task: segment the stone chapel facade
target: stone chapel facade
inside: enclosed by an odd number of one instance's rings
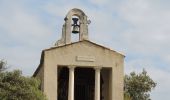
[[[33,76],[38,77],[41,81],[41,89],[46,95],[49,100],[123,100],[123,82],[124,70],[123,66],[124,62],[124,55],[117,52],[108,48],[95,43],[91,42],[88,37],[88,22],[87,17],[83,11],[79,9],[74,8],[68,12],[65,18],[65,22],[62,29],[62,38],[56,42],[55,46],[48,49],[42,51],[40,63]],[[71,41],[71,37],[72,33],[79,35],[79,39],[76,43]]]

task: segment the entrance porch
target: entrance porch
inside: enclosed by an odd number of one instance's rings
[[[109,86],[111,86],[109,81],[111,73],[111,68],[104,68],[96,67],[92,68],[86,67],[73,67],[61,66],[59,67],[58,68],[58,100],[108,100],[109,96],[109,92],[110,90]]]

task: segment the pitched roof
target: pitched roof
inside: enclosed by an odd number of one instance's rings
[[[113,52],[115,52],[125,57],[124,55],[111,49],[104,46],[100,45],[88,40],[84,40],[82,41],[74,42],[72,43],[60,46],[53,47],[46,49],[43,50],[41,56],[40,63],[38,67],[34,73],[33,76],[34,78],[38,72],[40,69],[40,68],[42,65],[44,61],[44,52],[47,51],[55,49],[60,48],[67,46],[72,45],[83,42],[87,42],[95,45],[105,49],[109,50]]]
[[[46,49],[44,49],[44,51],[48,51],[54,49],[63,47],[76,44],[82,42],[88,42],[93,44],[102,48],[104,48],[117,53],[123,56],[125,55],[123,54],[109,48],[98,44],[88,40],[84,40],[82,41],[74,42],[72,43],[60,46],[57,46]]]

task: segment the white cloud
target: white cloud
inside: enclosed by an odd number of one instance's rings
[[[4,3],[4,5],[0,7],[1,8],[0,19],[0,29],[2,29],[1,33],[0,31],[1,37],[0,48],[0,54],[1,58],[7,60],[9,64],[11,69],[20,69],[23,71],[24,75],[31,75],[36,67],[38,66],[39,59],[41,50],[48,45],[45,43],[49,43],[48,37],[52,35],[52,33],[51,28],[44,24],[43,23],[40,17],[40,16],[32,14],[28,11],[27,10],[22,3],[16,2],[10,2],[12,3],[6,2],[2,2]]]
[[[89,2],[91,2],[93,4],[101,6],[104,5],[109,4],[107,3],[111,0],[89,0]]]
[[[43,38],[43,39],[48,36],[51,32],[46,26],[42,24],[40,20],[39,20],[37,16],[32,15],[25,11],[24,12],[24,8],[22,8],[14,9],[16,8],[12,9],[13,14],[8,14],[5,12],[0,16],[4,16],[0,18],[4,21],[1,21],[1,26],[7,33],[11,38],[16,39],[19,41],[26,42],[29,44],[34,45],[34,42]],[[11,16],[8,18],[6,18],[6,16]],[[29,40],[30,39],[32,40]]]

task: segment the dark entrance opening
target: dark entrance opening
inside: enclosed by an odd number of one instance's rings
[[[75,95],[74,93],[75,100],[94,100],[94,88],[95,80],[94,82],[95,78],[95,73],[94,69],[90,68],[76,68],[75,71]]]
[[[74,69],[76,70],[75,71],[74,73],[75,77],[74,84],[74,100],[94,100],[95,84],[95,70],[92,68],[83,68],[78,67]],[[69,69],[66,67],[62,67],[58,72],[58,100],[67,100],[68,98],[68,89],[69,73]],[[102,100],[102,86],[103,82],[102,75],[101,76],[101,83],[100,81],[101,85],[100,87],[101,91],[101,100]]]
[[[68,100],[68,87],[69,73],[69,69],[66,67],[60,67],[58,70],[58,99],[56,100]]]

